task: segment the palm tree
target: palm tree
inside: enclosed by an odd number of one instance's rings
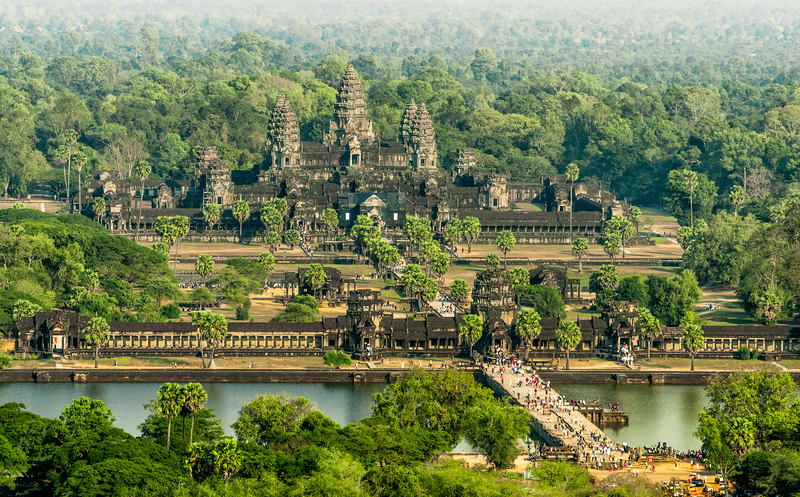
[[[311,287],[315,297],[318,297],[316,292],[322,288],[326,281],[326,274],[322,265],[320,264],[311,264],[309,268],[305,271],[304,278],[306,284]]]
[[[175,256],[174,271],[177,271],[179,241],[188,234],[189,229],[190,225],[187,217],[178,215],[173,217],[170,221],[173,227],[175,238]]]
[[[249,206],[247,202],[241,199],[235,201],[232,208],[232,212],[234,217],[240,223],[239,243],[242,243],[242,226],[244,221],[250,217],[250,210]]]
[[[215,225],[219,222],[221,215],[219,206],[215,204],[208,204],[203,207],[203,213],[204,219],[207,225],[210,225],[210,229],[212,233]],[[211,236],[209,236],[209,242],[211,242]]]
[[[700,326],[692,323],[683,323],[684,331],[681,341],[682,347],[689,353],[691,360],[691,371],[694,371],[694,358],[697,352],[703,348],[705,344],[704,331]]]
[[[507,253],[514,248],[516,240],[512,232],[508,230],[505,230],[499,233],[496,241],[498,249],[503,252],[504,256],[504,270],[508,269],[507,268]]]
[[[88,345],[93,346],[95,354],[95,368],[98,368],[99,356],[99,348],[110,340],[110,327],[105,319],[101,317],[95,317],[90,319],[84,331],[84,339]]]
[[[738,185],[734,185],[731,189],[729,196],[729,201],[733,204],[735,211],[735,215],[738,216],[738,211],[740,207],[747,199],[747,195],[745,191],[742,187]]]
[[[574,163],[570,163],[567,167],[566,172],[566,179],[571,183],[570,194],[570,205],[569,209],[570,219],[570,233],[569,240],[571,244],[572,238],[572,231],[573,227],[572,222],[573,205],[574,193],[574,182],[578,179],[580,171],[578,166]]]
[[[470,357],[472,357],[473,349],[474,344],[478,342],[482,336],[483,332],[483,319],[478,315],[470,314],[462,316],[461,322],[459,326],[459,334],[466,342],[470,344]]]
[[[566,370],[569,370],[569,356],[570,350],[574,349],[581,342],[581,332],[579,327],[575,322],[567,321],[562,321],[559,325],[555,332],[557,345],[566,351]]]
[[[153,170],[147,161],[140,161],[135,170],[135,174],[141,178],[141,197],[139,205],[139,211],[137,231],[135,241],[138,241],[142,228],[142,207],[145,195],[144,188],[144,182]]]
[[[195,263],[195,272],[199,275],[205,280],[212,273],[214,269],[214,262],[210,255],[206,254],[199,254],[197,259]]]
[[[54,155],[55,159],[60,162],[65,166],[66,166],[71,157],[71,149],[65,145],[59,146]],[[69,189],[67,183],[67,166],[63,171],[65,188],[66,190],[66,197],[69,198]]]
[[[167,440],[167,450],[169,450],[171,442],[171,427],[172,419],[179,414],[184,403],[183,398],[183,390],[177,383],[165,383],[160,387],[156,401],[156,410],[167,418],[168,423]]]
[[[208,399],[208,395],[201,384],[195,382],[187,384],[183,388],[183,406],[182,411],[191,416],[190,435],[190,439],[189,444],[191,445],[193,441],[193,429],[195,421],[195,414],[201,410]]]
[[[86,155],[82,152],[79,151],[74,154],[76,164],[76,168],[78,175],[78,193],[79,203],[78,201],[79,209],[79,213],[83,211],[82,206],[81,179],[81,174],[82,168],[86,163],[88,159]]]
[[[260,254],[257,260],[258,266],[265,272],[266,276],[264,282],[264,286],[266,287],[268,283],[269,278],[275,267],[276,263],[273,254],[268,252],[264,252]]]
[[[215,350],[219,343],[228,333],[227,321],[223,315],[217,313],[205,311],[190,312],[192,320],[192,325],[197,327],[199,338],[200,354],[204,357],[204,352],[202,343],[204,339],[211,345],[212,351],[208,365],[209,369],[214,363]],[[206,363],[203,357],[203,367],[206,368]]]
[[[541,333],[540,317],[539,313],[534,310],[524,310],[517,316],[516,329],[518,335],[526,347],[525,354],[525,360],[527,361],[532,340]]]
[[[104,214],[106,209],[106,203],[104,197],[95,197],[92,206],[92,211],[98,220],[100,223]]]
[[[232,439],[224,439],[215,444],[211,454],[213,462],[214,470],[221,475],[226,485],[229,478],[239,471],[242,463],[242,459],[236,441]]]
[[[647,361],[650,362],[650,352],[652,339],[660,333],[661,329],[660,321],[646,308],[641,308],[638,313],[639,317],[640,331],[641,336],[645,338],[647,342]]]
[[[579,262],[579,273],[582,273],[582,260],[588,253],[589,248],[587,240],[584,238],[577,238],[573,241],[572,248],[572,252],[573,256],[577,258]]]

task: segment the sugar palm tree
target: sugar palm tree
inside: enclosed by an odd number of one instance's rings
[[[110,340],[110,327],[105,319],[101,317],[95,317],[90,319],[84,331],[84,340],[94,348],[95,364],[95,368],[98,368],[99,356],[99,348]]]
[[[314,292],[314,296],[318,297],[316,292],[322,288],[326,281],[326,274],[322,265],[320,264],[311,264],[309,268],[305,271],[304,278],[305,282]]]
[[[191,445],[193,441],[193,429],[195,421],[195,414],[200,411],[208,400],[208,394],[200,383],[193,382],[188,384],[183,387],[183,403],[182,412],[183,412],[191,416],[190,435],[190,439],[189,444]]]
[[[247,202],[241,199],[235,201],[232,208],[232,212],[235,219],[239,222],[240,226],[239,239],[239,243],[242,243],[242,226],[244,221],[250,217],[250,210],[249,206]]]
[[[138,241],[142,228],[142,205],[144,201],[145,194],[144,189],[144,182],[153,170],[147,161],[140,161],[135,169],[135,173],[141,180],[141,197],[139,205],[139,212],[137,230],[135,241]]]
[[[589,249],[587,240],[584,238],[577,238],[573,241],[572,248],[572,252],[573,256],[577,258],[579,262],[579,273],[582,273],[582,260],[588,253]]]
[[[212,233],[215,225],[219,222],[221,215],[219,206],[215,204],[208,204],[203,207],[203,214],[205,222],[209,226]],[[209,236],[209,242],[211,242],[211,236]]]
[[[570,351],[580,344],[581,336],[581,332],[579,327],[575,322],[569,321],[562,321],[555,332],[557,345],[566,351],[566,370],[569,370],[569,355]]]
[[[223,439],[215,444],[211,454],[213,463],[214,470],[222,477],[226,485],[229,478],[238,472],[241,468],[242,460],[240,452],[238,448],[236,440],[230,439]]]
[[[647,359],[650,363],[650,354],[652,339],[660,333],[661,329],[660,321],[646,308],[640,308],[638,313],[639,317],[639,331],[641,336],[647,340]]]
[[[96,218],[100,223],[106,210],[106,203],[104,197],[95,197],[92,206],[92,211],[96,217]]]
[[[566,179],[570,182],[571,186],[570,191],[570,205],[569,209],[570,221],[570,231],[569,240],[571,244],[572,238],[572,231],[573,227],[572,220],[573,207],[574,193],[574,182],[578,179],[580,171],[578,166],[574,163],[570,163],[567,167],[566,172]]]
[[[507,268],[507,253],[514,248],[516,240],[512,232],[508,230],[504,230],[498,234],[496,242],[499,250],[503,252],[504,256],[504,270],[508,269]]]
[[[166,447],[168,451],[171,443],[171,425],[173,418],[179,414],[183,405],[183,390],[177,383],[165,383],[159,389],[156,401],[156,408],[158,412],[166,417],[168,422],[167,441]]]
[[[479,315],[469,314],[462,316],[459,326],[459,334],[466,342],[470,344],[470,357],[472,357],[474,344],[478,342],[482,336],[483,332],[483,320]]]
[[[81,213],[83,209],[82,210],[81,175],[82,167],[86,164],[88,160],[86,155],[83,152],[79,151],[74,154],[74,159],[76,164],[76,168],[78,180],[78,197],[79,213]]]
[[[518,335],[526,347],[525,354],[525,360],[528,360],[530,346],[533,339],[541,333],[540,317],[539,313],[534,310],[525,310],[520,312],[517,318],[516,329]]]

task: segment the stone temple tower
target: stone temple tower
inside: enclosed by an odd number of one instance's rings
[[[412,124],[409,138],[406,144],[407,151],[411,154],[411,162],[415,170],[435,170],[437,166],[437,154],[434,130],[430,116],[423,102],[419,107],[417,111],[416,116]]]
[[[268,124],[267,139],[265,145],[268,155],[268,162],[273,167],[279,169],[300,166],[300,148],[299,127],[294,113],[289,102],[279,96]]]
[[[350,65],[343,79],[334,109],[334,115],[328,131],[324,135],[323,144],[329,146],[333,145],[348,149],[350,153],[349,165],[361,165],[363,157],[360,148],[374,143],[376,138],[372,128],[372,122],[367,118],[365,96],[361,84],[352,65]]]
[[[407,146],[409,145],[413,125],[417,115],[418,109],[413,99],[412,99],[405,109],[401,119],[400,142]]]

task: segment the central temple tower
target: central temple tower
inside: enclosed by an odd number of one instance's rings
[[[327,146],[337,146],[347,149],[350,153],[349,165],[360,165],[363,159],[361,148],[374,144],[376,140],[371,121],[367,118],[365,98],[361,84],[352,65],[349,65],[337,97],[337,101],[334,108],[334,115],[330,125],[329,131],[324,134],[323,144]]]

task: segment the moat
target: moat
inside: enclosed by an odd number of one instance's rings
[[[702,386],[667,385],[663,386],[563,384],[553,384],[567,398],[600,399],[606,406],[611,402],[620,402],[620,408],[629,414],[629,425],[622,427],[604,426],[603,430],[616,441],[633,445],[654,445],[662,441],[679,450],[698,449],[701,443],[692,435],[697,426],[697,412],[705,408],[707,401]],[[203,383],[209,395],[208,407],[222,420],[226,434],[233,434],[230,426],[236,419],[242,403],[260,394],[278,394],[285,392],[293,396],[305,396],[315,403],[323,413],[342,425],[357,422],[370,415],[373,395],[386,387],[384,383]],[[148,416],[143,405],[155,396],[160,383],[0,383],[0,403],[21,402],[32,412],[47,417],[57,417],[70,399],[86,396],[103,400],[112,411],[116,419],[115,425],[131,433],[138,434],[137,426]]]

